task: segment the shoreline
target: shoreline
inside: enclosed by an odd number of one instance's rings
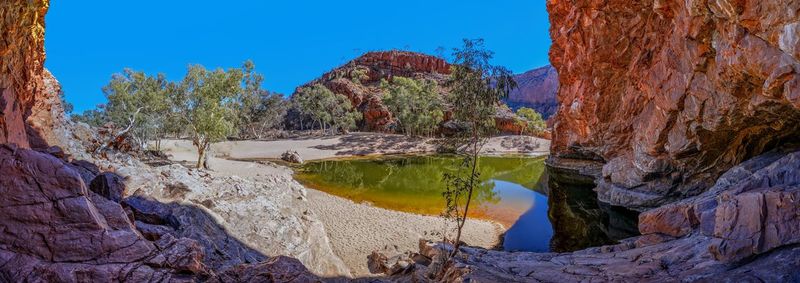
[[[359,145],[363,147],[373,147],[367,155],[354,154],[368,152],[333,145],[349,138],[341,136],[333,138],[305,139],[302,148],[294,140],[272,141],[239,141],[216,144],[212,147],[214,155],[210,160],[211,170],[224,175],[237,176],[259,182],[280,176],[300,185],[307,191],[306,200],[312,213],[321,221],[334,253],[349,267],[353,277],[366,277],[373,276],[367,268],[367,257],[374,251],[381,251],[387,248],[403,251],[417,251],[420,239],[441,241],[448,223],[438,216],[392,210],[354,201],[303,185],[294,178],[294,169],[276,162],[255,162],[259,160],[279,159],[280,155],[287,150],[297,150],[306,161],[347,158],[367,158],[377,156],[409,154],[408,151],[389,150],[407,142],[395,135],[360,133],[355,138],[379,141]],[[461,239],[469,245],[494,250],[501,244],[507,228],[497,221],[469,218]],[[162,144],[164,152],[172,155],[172,160],[194,162],[196,155],[190,142],[178,140],[166,140]],[[495,138],[493,150],[486,152],[493,155],[524,154],[520,149],[500,146],[507,140],[536,139],[532,137],[508,136]],[[415,152],[411,154],[431,154],[433,150]],[[537,156],[547,155],[543,152],[533,152]],[[393,140],[388,145],[380,141]]]

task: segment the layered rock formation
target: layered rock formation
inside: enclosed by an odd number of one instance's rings
[[[554,115],[557,110],[558,105],[556,97],[559,82],[558,75],[554,67],[549,65],[529,71],[513,76],[518,85],[509,95],[509,97],[505,100],[507,104],[513,108],[526,107],[534,109],[541,114],[546,119]]]
[[[30,114],[31,109],[42,92],[44,71],[43,64],[45,58],[44,47],[44,18],[49,6],[49,1],[34,1],[12,0],[0,3],[0,67],[0,143],[12,143],[22,147],[30,147],[29,135],[35,140],[37,134],[32,131],[27,131],[25,121]]]
[[[800,2],[791,0],[751,1],[579,1],[548,1],[553,42],[550,57],[560,77],[559,107],[554,126],[553,154],[560,157],[599,160],[605,163],[598,189],[602,201],[643,210],[702,193],[724,172],[737,164],[800,136]]]

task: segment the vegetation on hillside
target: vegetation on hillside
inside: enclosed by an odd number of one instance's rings
[[[355,110],[350,101],[346,96],[334,93],[330,90],[321,84],[314,84],[314,85],[300,88],[291,99],[291,104],[302,116],[301,121],[308,116],[313,123],[310,127],[324,130],[322,132],[346,133],[355,128],[358,121],[362,118],[361,113]]]
[[[437,130],[440,124],[444,119],[444,105],[440,94],[437,92],[435,82],[428,80],[418,80],[402,77],[394,77],[391,82],[384,80],[381,83],[381,87],[384,92],[383,101],[394,115],[400,132],[407,135],[416,136],[432,136]]]
[[[529,134],[538,135],[545,131],[547,127],[546,122],[540,113],[533,109],[525,107],[520,107],[515,114],[523,119],[517,121],[522,127],[523,131],[522,134]]]

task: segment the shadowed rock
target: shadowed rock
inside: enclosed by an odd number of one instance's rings
[[[800,43],[797,39],[800,14],[791,11],[800,10],[800,2],[791,0],[699,1],[548,1],[553,42],[549,60],[558,71],[560,82],[552,148],[553,154],[562,157],[593,159],[598,156],[606,163],[597,188],[600,200],[642,211],[699,194],[711,187],[719,176],[734,166],[800,136]]]

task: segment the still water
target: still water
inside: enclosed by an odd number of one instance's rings
[[[442,178],[444,172],[456,172],[462,159],[455,156],[443,156],[389,156],[385,157],[318,161],[305,164],[295,176],[304,185],[358,202],[368,202],[376,206],[394,210],[431,215],[438,215],[444,210],[445,202],[442,193],[445,189],[445,184]],[[548,218],[548,200],[546,196],[546,184],[541,184],[540,179],[545,169],[544,158],[518,157],[481,157],[479,161],[481,184],[474,197],[477,208],[471,211],[470,217],[488,219],[501,223],[508,229],[504,237],[503,246],[505,250],[548,251],[553,233],[553,229]]]

